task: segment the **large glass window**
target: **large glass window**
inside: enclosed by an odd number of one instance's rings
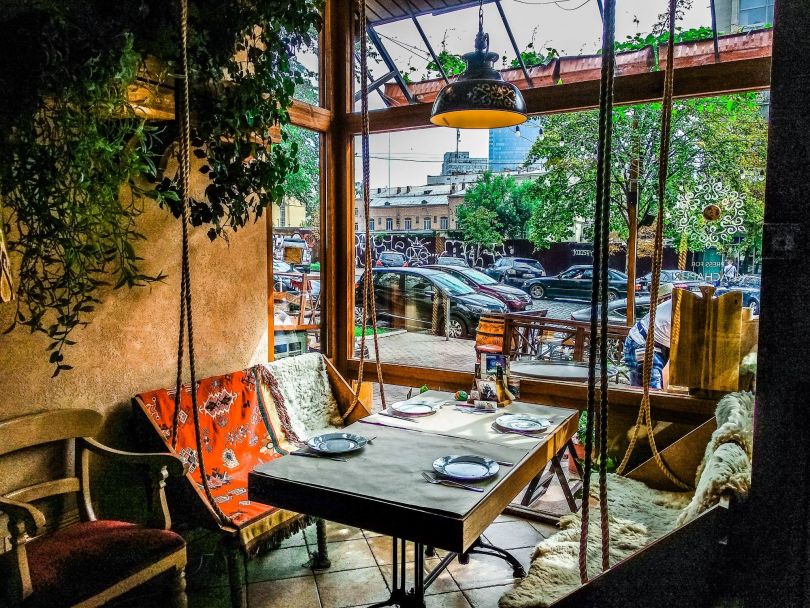
[[[740,0],[740,13],[739,15],[740,25],[746,27],[755,27],[773,23],[774,7],[774,0]]]
[[[298,150],[299,170],[287,176],[284,200],[272,207],[273,236],[272,249],[273,259],[273,347],[275,359],[292,356],[320,349],[321,305],[320,280],[320,246],[319,230],[321,209],[320,186],[320,134],[295,126],[285,126],[285,138],[280,145],[287,146],[295,144]]]

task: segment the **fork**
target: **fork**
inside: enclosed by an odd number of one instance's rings
[[[422,472],[422,476],[428,483],[440,485],[444,485],[450,487],[460,488],[480,493],[484,492],[484,488],[475,487],[458,482],[446,479],[438,479],[425,472]]]

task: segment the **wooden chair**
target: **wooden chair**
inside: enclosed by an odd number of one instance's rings
[[[186,607],[185,580],[186,548],[184,539],[169,529],[171,524],[164,493],[165,480],[170,476],[182,476],[186,469],[178,457],[167,454],[137,454],[111,449],[91,439],[101,429],[102,415],[88,408],[39,412],[0,422],[0,456],[53,442],[64,442],[75,451],[75,476],[60,478],[30,485],[0,496],[0,511],[7,516],[12,549],[0,557],[0,587],[6,591],[5,603],[0,593],[0,605],[17,607],[64,606],[86,607],[99,606],[165,573],[170,577],[171,589],[167,591],[166,605]],[[91,502],[89,468],[91,454],[117,459],[146,470],[152,480],[147,525],[143,526],[119,521],[97,519]],[[75,493],[80,521],[57,529],[47,523],[44,511],[31,503]]]

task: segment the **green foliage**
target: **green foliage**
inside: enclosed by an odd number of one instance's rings
[[[761,114],[755,93],[680,101],[674,103],[669,175],[666,200],[673,204],[680,188],[689,188],[698,178],[720,180],[745,194],[750,214],[746,223],[752,235],[761,216],[763,201],[761,189],[749,175],[757,175],[766,166],[767,124]],[[529,225],[529,238],[539,247],[568,238],[575,218],[592,218],[595,198],[596,156],[598,140],[597,111],[550,115],[544,119],[544,138],[535,141],[526,163],[542,161],[547,173],[533,182],[531,196],[535,202]],[[657,209],[658,158],[660,144],[660,104],[615,107],[613,115],[613,141],[611,230],[625,239],[628,233],[628,200],[631,190],[630,169],[633,158],[640,161],[638,215],[640,223],[649,222]],[[665,227],[670,238],[679,237],[669,227]]]
[[[525,65],[529,67],[544,65],[553,59],[559,57],[559,52],[555,49],[548,46],[545,50],[546,52],[536,50],[534,42],[530,42],[525,50],[520,53],[521,57]],[[510,66],[513,68],[517,68],[521,66],[517,59],[512,59]]]
[[[464,201],[456,210],[458,224],[464,235],[466,241],[486,246],[501,243],[503,239],[516,238],[523,238],[526,223],[531,215],[533,203],[533,190],[528,183],[518,184],[513,176],[485,172],[479,181],[467,189]]]
[[[649,34],[643,35],[638,33],[632,36],[628,35],[625,41],[617,41],[614,45],[616,52],[620,52],[638,50],[649,46],[656,47],[667,44],[669,37],[669,31],[659,34]],[[690,42],[712,39],[713,33],[711,27],[699,27],[681,31],[676,30],[675,37],[675,43]]]
[[[22,262],[17,284],[18,308],[14,323],[48,335],[55,373],[68,369],[63,352],[75,327],[86,325],[104,287],[142,286],[164,277],[141,274],[135,245],[145,238],[136,229],[136,221],[149,197],[179,216],[179,188],[173,176],[156,174],[156,162],[165,149],[176,155],[176,123],[159,130],[145,125],[127,101],[127,91],[148,55],[171,72],[179,71],[178,3],[153,0],[113,3],[102,0],[69,0],[17,4],[4,14],[0,36],[0,193],[9,247]],[[192,200],[191,215],[193,225],[210,224],[209,237],[225,236],[261,216],[265,207],[284,198],[286,189],[303,198],[312,194],[311,184],[297,184],[300,150],[308,163],[312,153],[311,141],[285,128],[293,94],[307,84],[307,71],[294,60],[295,50],[314,44],[321,25],[321,0],[280,3],[272,0],[238,3],[201,0],[191,3],[189,18],[189,60],[194,154],[207,160],[200,170],[209,180],[204,200]],[[282,126],[282,145],[271,145],[271,127]]]
[[[453,54],[444,49],[437,55],[439,63],[443,68],[445,73],[448,77],[457,75],[464,72],[466,65],[460,55]],[[441,71],[435,61],[430,61],[427,65],[428,75],[441,76]]]
[[[76,328],[84,326],[98,303],[97,292],[103,287],[143,286],[164,276],[148,276],[138,271],[139,258],[133,245],[144,238],[133,225],[143,209],[143,201],[153,193],[141,187],[140,176],[154,176],[155,168],[147,147],[154,132],[135,116],[125,100],[126,87],[134,81],[139,63],[131,36],[100,28],[92,31],[74,29],[57,15],[37,15],[34,19],[16,22],[20,34],[36,29],[36,39],[25,42],[13,34],[7,43],[21,42],[17,52],[30,51],[33,57],[51,57],[47,69],[33,69],[20,89],[25,103],[2,115],[0,143],[0,195],[10,250],[19,256],[20,267],[17,279],[17,308],[13,324],[46,334],[55,375],[72,367],[64,362],[64,348],[74,343],[69,337]],[[132,195],[120,196],[120,188],[127,185]],[[94,48],[100,41],[106,45],[102,54]]]

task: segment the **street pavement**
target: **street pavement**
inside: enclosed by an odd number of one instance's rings
[[[434,368],[470,372],[474,370],[475,359],[474,340],[449,339],[424,333],[399,331],[388,334],[384,334],[379,337],[380,358],[383,362],[416,367]],[[569,300],[533,300],[532,310],[548,309],[548,317],[566,319],[570,319],[572,312],[587,306],[588,302]],[[374,349],[371,339],[367,339],[368,349],[371,359],[374,360]]]

